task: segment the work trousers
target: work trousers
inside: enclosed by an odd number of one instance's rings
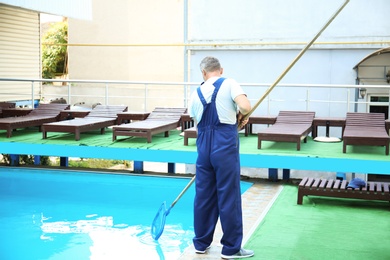
[[[196,164],[196,193],[194,207],[194,220],[195,232],[194,245],[197,250],[204,250],[211,244],[217,222],[219,216],[223,232],[223,236],[221,240],[222,247],[222,254],[228,255],[232,255],[236,253],[240,250],[243,236],[241,198],[240,185],[239,139],[236,125],[219,124],[198,128],[197,147],[198,145],[198,158]]]

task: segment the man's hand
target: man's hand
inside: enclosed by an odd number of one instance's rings
[[[244,120],[245,115],[243,115],[240,111],[237,115],[237,119],[239,131],[240,129],[241,131],[248,122],[248,119],[246,119]]]

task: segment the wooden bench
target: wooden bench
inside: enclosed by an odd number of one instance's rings
[[[311,195],[316,196],[322,196],[344,198],[374,200],[390,201],[390,192],[389,194],[390,183],[382,182],[367,182],[365,187],[353,189],[354,188],[347,188],[349,182],[346,180],[338,180],[304,177],[300,183],[298,189],[298,193],[297,204],[302,205],[303,200],[303,196]]]

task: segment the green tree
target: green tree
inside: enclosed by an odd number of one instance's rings
[[[20,155],[20,163],[26,165],[34,165],[34,156],[32,155]],[[47,156],[41,156],[40,159],[40,165],[47,166],[51,166],[50,158]],[[11,156],[8,154],[2,154],[2,162],[6,165],[11,165]]]
[[[67,52],[68,32],[68,25],[66,19],[65,21],[53,23],[48,31],[43,35],[42,44],[42,78],[51,79],[55,78],[56,75],[61,74],[65,74],[67,70]]]

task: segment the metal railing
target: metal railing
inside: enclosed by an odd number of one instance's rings
[[[187,107],[191,93],[200,83],[194,82],[167,82],[133,81],[91,80],[45,79],[0,78],[0,82],[26,82],[31,85],[30,93],[19,94],[24,97],[29,96],[33,107],[35,99],[44,102],[55,99],[64,98],[70,104],[82,103],[125,104],[129,106],[129,110],[136,111],[149,111],[158,106],[182,106]],[[342,106],[340,113],[352,111],[367,110],[367,106],[372,103],[366,98],[372,95],[390,95],[390,85],[354,85],[332,84],[279,84],[267,97],[258,109],[263,114],[272,114],[276,110],[289,108],[294,102],[294,110],[300,109],[309,110],[322,110],[326,107],[330,111],[321,111],[325,115],[331,115],[331,106]],[[240,83],[251,102],[255,103],[262,94],[266,91],[270,84]],[[3,92],[0,83],[0,93],[2,97],[18,95],[15,93]],[[368,91],[366,97],[360,97],[358,90],[363,87]]]

